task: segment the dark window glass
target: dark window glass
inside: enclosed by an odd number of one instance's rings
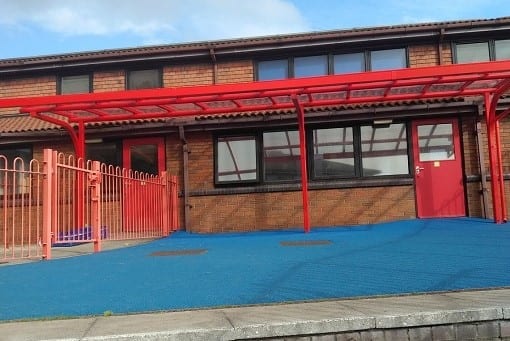
[[[118,143],[114,142],[100,142],[96,143],[86,143],[86,156],[87,160],[98,161],[107,165],[117,166],[121,167],[121,150]]]
[[[488,61],[490,61],[489,46],[488,42],[481,42],[479,43],[457,44],[456,47],[456,55],[457,63],[464,63]]]
[[[263,134],[263,146],[264,168],[264,179],[267,181],[294,180],[300,179],[300,158],[299,139],[297,131],[283,131],[279,132],[267,132]]]
[[[256,138],[252,136],[235,136],[230,137],[221,137],[217,139],[216,168],[216,179],[217,183],[224,183],[250,181],[257,180],[257,157]]]
[[[130,167],[133,171],[137,171],[142,173],[146,173],[154,175],[158,175],[158,146],[154,144],[140,144],[138,145],[134,145],[130,147],[131,163]]]
[[[317,129],[313,131],[313,168],[315,177],[351,177],[355,176],[354,150],[353,141],[353,131],[352,127],[345,127],[343,128]]]
[[[140,70],[132,71],[128,72],[128,89],[136,89],[155,88],[162,87],[162,83],[160,70],[154,69],[148,70]]]
[[[361,133],[362,161],[362,172],[363,176],[377,176],[386,175],[409,174],[407,144],[406,128],[405,124],[392,124],[389,126],[361,126]]]
[[[495,42],[495,59],[498,60],[503,60],[510,59],[510,40],[498,40],[496,41]]]
[[[262,61],[258,63],[258,80],[271,80],[284,79],[288,78],[288,59],[281,59],[283,60],[278,60]]]
[[[404,48],[401,49],[382,50],[376,51],[371,51],[371,70],[379,70],[396,69],[407,68],[406,51]]]
[[[294,77],[300,77],[319,76],[328,74],[328,58],[325,54],[320,56],[315,56],[299,57],[294,59]]]
[[[90,81],[90,75],[75,75],[73,76],[62,76],[60,80],[60,93],[63,94],[88,93],[89,93],[91,88]]]
[[[350,73],[361,72],[365,71],[365,60],[364,53],[354,53],[350,54],[346,54],[336,55],[333,57],[334,69],[334,73],[337,74]]]
[[[420,161],[430,161],[453,160],[455,159],[453,132],[452,124],[448,123],[449,124],[444,124],[422,125],[418,126],[419,154]]]
[[[0,195],[19,194],[28,192],[30,184],[30,175],[27,173],[22,173],[22,171],[26,171],[30,169],[30,163],[32,159],[32,149],[25,147],[17,148],[19,147],[14,147],[10,148],[0,148]],[[12,170],[18,171],[13,173]]]

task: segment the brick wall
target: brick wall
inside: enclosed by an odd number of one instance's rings
[[[115,70],[113,71],[109,71],[95,72],[93,78],[93,92],[98,92],[118,91],[125,90],[125,72],[122,70]]]
[[[213,84],[213,68],[212,64],[194,64],[190,65],[182,65],[166,66],[163,71],[163,87],[169,87],[191,86],[200,85],[208,85]]]
[[[239,61],[223,62],[218,63],[218,73],[217,75],[218,79],[218,83],[230,83],[247,82],[251,82],[254,80],[253,71],[253,62],[250,60],[243,60]]]
[[[10,80],[0,80],[0,97],[17,97],[40,96],[56,95],[56,76],[45,76],[43,77],[26,78]]]
[[[438,55],[438,47],[435,45],[421,45],[417,46],[409,46],[409,64],[411,68],[418,67],[433,66],[438,65],[439,58]]]
[[[439,56],[438,45],[413,45],[409,47],[409,64],[411,68],[420,67],[434,66],[439,65]],[[451,46],[448,42],[440,45],[440,47],[442,54],[442,65],[452,64],[452,57]]]
[[[20,97],[56,95],[56,76],[45,76],[43,77],[26,78],[9,80],[0,80],[0,98]],[[5,113],[14,113],[18,111],[14,108],[0,108],[0,114]]]
[[[206,233],[211,232],[219,232],[269,230],[303,226],[301,192],[297,191],[287,192],[257,193],[234,195],[202,196],[191,197],[191,219],[190,229],[194,232]],[[375,223],[393,220],[416,218],[414,192],[413,186],[396,186],[392,187],[358,188],[350,189],[314,190],[309,192],[310,204],[311,225],[316,227]]]

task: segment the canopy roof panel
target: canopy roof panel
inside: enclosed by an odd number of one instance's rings
[[[0,107],[20,107],[20,112],[53,122],[57,120],[69,123],[86,123],[141,119],[210,115],[296,108],[292,98],[296,97],[304,108],[349,104],[439,98],[481,96],[487,94],[503,94],[510,86],[510,61],[462,64],[338,75],[270,81],[202,86],[137,90],[130,90],[114,92],[0,99]]]

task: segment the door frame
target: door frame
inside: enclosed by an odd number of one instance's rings
[[[420,212],[420,207],[416,168],[419,167],[420,162],[419,157],[419,143],[417,133],[417,125],[451,123],[452,127],[453,144],[455,152],[456,160],[459,164],[459,169],[462,186],[462,193],[463,213],[466,217],[468,208],[467,201],[466,183],[464,173],[464,152],[462,148],[462,138],[461,123],[459,117],[438,117],[436,118],[420,118],[411,120],[410,124],[411,128],[411,137],[412,151],[411,155],[413,160],[412,165],[413,166],[411,170],[413,177],[415,193],[416,216],[419,218],[433,218],[433,216],[423,216]],[[425,161],[429,163],[434,161]],[[440,216],[444,218],[449,216]]]
[[[134,138],[124,139],[122,142],[122,167],[126,169],[131,169],[131,160],[130,147],[138,145],[142,145],[153,144],[157,145],[158,169],[158,177],[161,173],[161,172],[166,170],[165,145],[165,137],[146,137],[142,138]]]

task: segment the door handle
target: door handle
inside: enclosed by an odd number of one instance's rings
[[[417,166],[415,168],[415,174],[417,174],[417,175],[421,173],[421,171],[425,170],[424,169],[423,167]]]

